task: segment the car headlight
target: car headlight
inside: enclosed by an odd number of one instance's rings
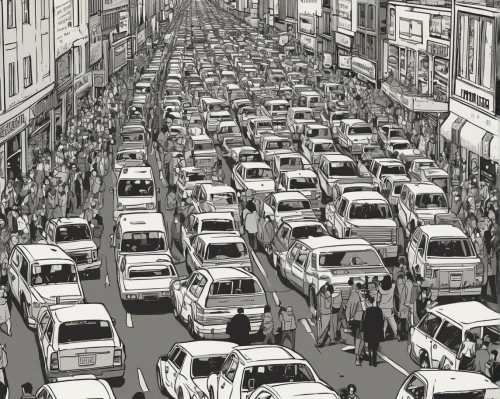
[[[92,253],[92,258],[94,261],[97,260],[97,250],[93,250]]]
[[[124,208],[122,204],[120,203],[118,203],[117,208],[118,211],[120,211],[124,210]]]
[[[162,294],[162,296],[166,297],[164,296],[169,296],[169,291],[163,291]]]
[[[135,294],[127,294],[126,297],[126,299],[137,299],[137,295]]]

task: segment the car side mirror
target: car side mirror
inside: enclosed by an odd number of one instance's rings
[[[110,193],[114,193],[114,188],[112,187],[110,187],[109,190]]]
[[[116,321],[113,317],[111,320],[114,326],[116,326]]]
[[[255,386],[255,379],[249,379],[248,383],[248,387],[250,390],[254,390]]]

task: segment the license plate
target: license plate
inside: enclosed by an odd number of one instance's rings
[[[461,275],[459,274],[457,275],[451,275],[451,281],[461,281]]]
[[[79,364],[80,366],[84,366],[95,365],[96,361],[96,354],[92,355],[79,356]]]

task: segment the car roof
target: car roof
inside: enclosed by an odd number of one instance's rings
[[[57,260],[59,261],[62,260],[73,262],[71,258],[60,248],[58,246],[46,244],[22,244],[16,246],[25,256],[31,263],[35,261],[39,262]]]
[[[416,194],[423,194],[428,193],[433,194],[440,193],[444,193],[442,189],[433,183],[431,182],[420,182],[418,183],[407,183],[405,184],[410,190]]]
[[[242,357],[247,361],[250,362],[271,361],[276,360],[304,360],[304,358],[290,349],[284,347],[272,345],[253,345],[251,346],[241,346],[234,349]]]
[[[308,107],[291,107],[290,109],[295,112],[302,111],[311,111],[312,113],[312,109]]]
[[[399,160],[391,158],[378,158],[374,160],[374,162],[385,165],[395,164],[400,165],[402,165],[402,162]]]
[[[500,324],[500,314],[477,301],[470,301],[468,302],[461,302],[442,305],[432,308],[432,312],[450,319],[462,325],[467,325],[471,324],[484,323]]]
[[[163,215],[157,212],[155,213],[149,213],[146,212],[142,213],[125,213],[120,215],[118,219],[117,224],[121,225],[124,232],[143,231],[147,228],[153,228],[159,224],[159,222],[164,229],[164,222]]]
[[[327,154],[322,156],[328,161],[345,161],[354,162],[354,160],[348,156],[347,156],[340,153],[336,154]]]
[[[154,179],[153,173],[151,167],[146,167],[148,166],[142,167],[138,167],[132,166],[134,167],[124,167],[121,171],[118,180],[122,180],[142,178],[149,178]]]
[[[385,204],[387,201],[383,195],[378,192],[374,191],[353,191],[355,192],[350,192],[342,194],[342,196],[350,202],[355,201],[365,200],[370,201],[376,200],[383,201]]]
[[[307,198],[301,192],[295,191],[285,191],[283,192],[279,192],[270,194],[272,197],[273,195],[277,202],[284,200],[307,200]]]
[[[498,386],[485,376],[479,373],[473,373],[469,371],[435,370],[430,369],[428,370],[422,369],[414,373],[420,376],[428,382],[430,388],[435,394],[449,392],[463,392],[473,390],[493,389],[498,390]]]
[[[199,235],[200,239],[201,239],[205,242],[216,243],[234,243],[245,242],[243,238],[244,237],[238,236],[240,235],[229,234],[226,232],[217,232],[215,233],[203,233]]]
[[[89,376],[86,376],[85,379],[77,379],[66,381],[62,381],[46,384],[46,385],[52,393],[54,398],[58,398],[60,399],[68,397],[68,393],[71,393],[71,399],[85,399],[92,397],[105,399],[114,397],[109,395],[113,391],[108,392],[103,382],[97,379],[93,379]]]
[[[231,342],[210,340],[211,341],[204,340],[202,341],[193,341],[178,343],[178,345],[184,349],[188,353],[193,357],[196,357],[208,355],[220,355],[229,354],[237,345]]]
[[[201,268],[197,272],[202,274],[206,277],[211,277],[215,281],[231,279],[243,278],[247,278],[258,279],[254,275],[240,268],[228,267],[217,267],[205,269]]]
[[[232,213],[228,212],[204,212],[202,213],[198,213],[193,215],[195,218],[201,221],[215,219],[225,219],[225,220],[229,219],[233,220],[234,218]]]
[[[298,397],[305,398],[310,397],[313,399],[318,395],[323,398],[328,397],[338,398],[338,395],[331,389],[323,383],[311,381],[312,382],[300,382],[302,383],[292,382],[280,383],[265,385],[269,391],[273,392],[275,398],[279,398],[286,399]]]
[[[291,220],[286,220],[282,223],[288,225],[292,228],[292,229],[306,225],[322,225],[323,227],[323,223],[317,220],[311,219],[293,219]]]
[[[272,122],[272,118],[265,116],[257,116],[255,117],[249,118],[249,121],[259,122],[262,121],[268,121]]]
[[[425,225],[421,226],[422,233],[423,232],[431,237],[450,237],[465,238],[468,236],[459,228],[451,225],[443,224],[437,225]]]
[[[268,100],[266,103],[266,104],[277,105],[281,104],[285,105],[289,104],[289,102],[285,100],[277,99],[273,99],[275,100]]]
[[[281,173],[285,173],[289,178],[304,177],[317,177],[317,175],[313,170],[307,169],[303,169],[305,170],[294,170],[284,171]]]
[[[226,185],[205,185],[204,183],[203,187],[207,193],[207,194],[222,193],[232,192],[235,193],[235,189],[230,186]]]
[[[304,91],[300,94],[302,95],[315,96],[320,96],[320,94],[318,92],[314,91]]]
[[[255,168],[270,169],[270,166],[264,162],[241,162],[241,164],[244,168],[248,169],[251,168]]]
[[[354,118],[347,118],[349,119],[344,119],[341,121],[348,125],[353,125],[357,123],[367,124],[367,122],[363,120]]]
[[[224,110],[220,111],[210,111],[210,116],[229,116],[231,115],[228,110]]]
[[[172,265],[172,261],[169,256],[161,255],[156,255],[142,254],[138,255],[133,253],[125,255],[126,261],[127,266],[134,265],[144,264],[165,263]]]
[[[55,319],[56,319],[61,323],[73,321],[88,320],[104,320],[111,321],[111,318],[105,306],[99,303],[83,303],[81,304],[66,304],[54,305],[49,307],[50,311]]]
[[[358,245],[369,246],[371,245],[367,241],[363,239],[353,238],[349,238],[349,240],[335,238],[331,236],[324,236],[322,237],[318,237],[302,239],[298,240],[313,249],[325,248],[330,247],[347,247],[347,248]]]
[[[185,166],[187,167],[182,167],[181,170],[187,173],[197,173],[197,174],[201,173],[205,173],[204,170],[194,166]]]
[[[54,223],[58,226],[70,225],[81,224],[87,224],[88,226],[88,222],[84,219],[80,217],[67,217],[63,218],[53,218],[48,221]]]
[[[312,129],[328,129],[329,127],[325,125],[319,124],[307,124],[306,127],[308,127]]]

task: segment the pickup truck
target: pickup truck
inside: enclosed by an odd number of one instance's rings
[[[261,136],[259,148],[259,152],[262,159],[266,162],[270,162],[274,155],[280,154],[289,153],[293,152],[293,145],[292,141],[289,137],[270,134],[266,134]]]
[[[239,225],[239,214],[238,201],[235,190],[232,187],[225,185],[197,184],[193,189],[191,196],[193,204],[198,212],[201,212],[201,204],[206,201],[212,203],[215,207],[217,212],[227,212],[232,213],[236,223]]]
[[[325,211],[326,225],[334,237],[343,238],[362,238],[366,240],[377,249],[383,258],[394,258],[398,256],[397,226],[395,221],[393,220],[391,208],[386,199],[378,192],[361,191],[345,193],[334,202],[327,205]]]
[[[379,158],[377,159],[373,159],[368,169],[368,170],[377,186],[380,187],[381,181],[385,176],[390,176],[394,175],[401,176],[406,176],[406,171],[403,164],[399,161],[395,159],[389,158]]]
[[[241,162],[233,168],[231,183],[235,190],[241,192],[245,192],[250,189],[257,193],[270,193],[275,191],[275,184],[271,169],[265,162]]]
[[[305,140],[304,143],[300,149],[305,158],[312,164],[315,169],[318,166],[321,155],[328,154],[336,154],[340,155],[340,153],[338,152],[332,139],[327,138],[323,138],[313,137]]]

